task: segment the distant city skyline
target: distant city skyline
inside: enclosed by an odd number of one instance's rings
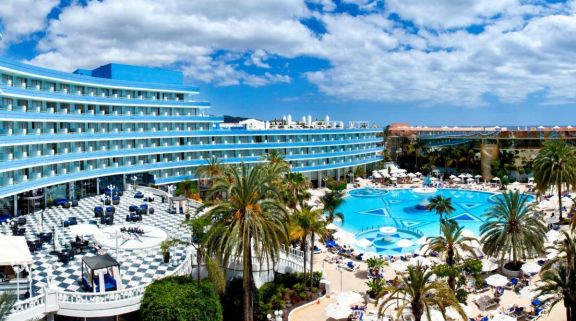
[[[7,0],[0,3],[0,54],[23,62],[70,72],[77,68],[94,68],[110,62],[152,66],[184,71],[186,82],[201,87],[201,98],[212,102],[211,113],[268,119],[291,113],[296,119],[309,114],[318,119],[328,115],[337,120],[367,120],[382,125],[397,122],[407,122],[414,125],[576,125],[576,100],[576,49],[576,0],[525,1],[521,0],[438,0],[432,6],[428,0],[297,0],[193,1],[115,0],[93,1],[47,0]]]

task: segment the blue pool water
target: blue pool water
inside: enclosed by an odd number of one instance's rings
[[[457,222],[466,229],[470,230],[479,237],[479,229],[484,221],[484,215],[494,204],[494,199],[498,194],[479,191],[448,189],[439,189],[433,194],[425,195],[415,193],[410,189],[388,190],[388,191],[365,188],[350,191],[338,211],[344,214],[345,218],[343,229],[356,234],[356,239],[367,238],[375,244],[366,250],[388,255],[395,255],[412,252],[421,246],[415,242],[423,236],[427,237],[439,235],[439,216],[433,211],[428,211],[422,208],[423,201],[439,194],[446,198],[451,198],[455,210],[449,217]],[[389,241],[383,241],[384,235],[378,231],[381,226],[395,226],[399,231],[391,236],[393,240]],[[395,244],[401,239],[407,239],[413,242],[413,246],[401,248]]]

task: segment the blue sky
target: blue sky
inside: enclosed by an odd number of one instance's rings
[[[4,38],[0,45],[2,55],[28,63],[68,71],[78,68],[92,68],[110,62],[157,66],[184,71],[187,82],[200,86],[201,98],[212,102],[212,113],[269,119],[291,113],[296,118],[310,114],[319,118],[329,114],[333,120],[367,120],[382,124],[397,122],[432,125],[500,124],[505,125],[546,124],[576,124],[576,74],[576,0],[556,1],[534,0],[257,0],[163,0],[104,0],[100,1],[46,0],[2,0],[0,4],[0,25]]]

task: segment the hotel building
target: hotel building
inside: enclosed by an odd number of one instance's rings
[[[0,215],[24,214],[42,208],[52,200],[62,198],[72,200],[99,193],[111,183],[119,189],[135,181],[141,185],[164,185],[194,178],[195,168],[205,164],[208,158],[217,157],[223,164],[246,163],[253,164],[261,161],[261,157],[272,150],[282,152],[291,165],[293,171],[306,173],[317,185],[326,176],[343,177],[349,169],[381,161],[381,129],[364,125],[305,128],[279,128],[257,129],[220,127],[223,117],[207,115],[210,103],[196,100],[198,88],[184,84],[182,73],[163,69],[116,64],[108,64],[92,70],[81,69],[68,73],[28,65],[0,57]]]

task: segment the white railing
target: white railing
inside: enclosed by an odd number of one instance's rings
[[[45,294],[41,294],[30,298],[16,303],[11,310],[11,313],[8,318],[7,321],[25,320],[43,316],[43,312],[45,311]]]
[[[57,303],[59,307],[58,314],[75,317],[92,317],[111,316],[136,311],[140,308],[140,302],[147,285],[140,285],[140,286],[109,292],[101,292],[87,293],[79,292],[57,291]],[[39,317],[43,316],[46,310],[46,294],[41,294],[16,304],[13,309],[7,321],[16,321]],[[301,272],[303,269],[303,252],[297,249],[286,249],[281,252],[275,266],[271,263],[267,265],[268,271],[274,269],[280,272]],[[167,273],[166,276],[179,275],[191,275],[193,271],[193,266],[192,261],[194,256],[192,248],[188,248],[185,259],[173,270]],[[263,269],[258,259],[253,257],[252,262],[255,266],[255,271]],[[238,261],[236,265],[238,268]]]

